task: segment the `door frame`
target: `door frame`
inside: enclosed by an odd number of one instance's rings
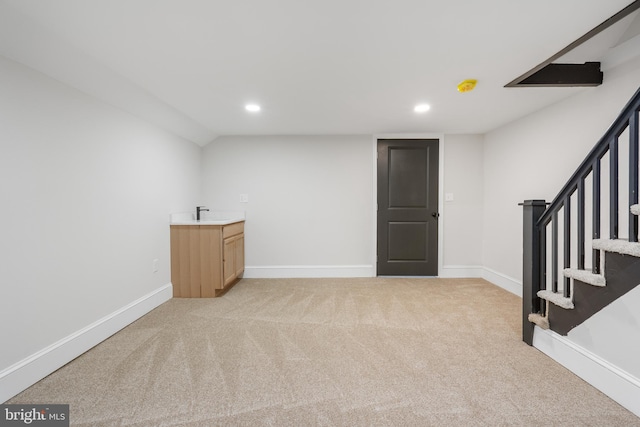
[[[443,251],[444,189],[444,134],[422,133],[409,133],[405,134],[374,134],[372,141],[372,158],[373,170],[372,174],[373,202],[372,206],[373,218],[372,232],[373,237],[371,257],[373,268],[373,277],[378,276],[377,267],[377,244],[378,240],[377,229],[378,204],[377,197],[377,143],[378,139],[437,139],[439,148],[438,171],[438,211],[440,214],[438,220],[438,276],[442,276],[443,258]]]

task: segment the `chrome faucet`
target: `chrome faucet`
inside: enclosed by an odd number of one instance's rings
[[[205,211],[209,211],[209,209],[203,206],[197,206],[196,211],[196,220],[199,221],[200,221],[201,217],[201,212]]]

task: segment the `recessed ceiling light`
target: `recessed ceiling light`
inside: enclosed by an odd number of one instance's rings
[[[261,108],[259,105],[255,104],[247,104],[245,107],[246,110],[250,112],[258,112],[262,109]]]
[[[417,113],[423,113],[429,111],[430,107],[428,104],[419,104],[414,107],[414,111]]]

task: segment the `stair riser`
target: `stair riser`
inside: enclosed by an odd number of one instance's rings
[[[572,329],[611,303],[637,286],[640,275],[640,259],[634,256],[605,252],[605,274],[607,287],[596,287],[574,279],[573,298],[575,308],[571,310],[566,310],[552,304],[549,305],[549,322],[551,329],[564,336]]]

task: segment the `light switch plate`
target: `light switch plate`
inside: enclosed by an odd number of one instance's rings
[[[240,203],[248,203],[248,194],[240,194]]]
[[[452,193],[445,193],[445,201],[450,202],[454,200],[454,194]]]

